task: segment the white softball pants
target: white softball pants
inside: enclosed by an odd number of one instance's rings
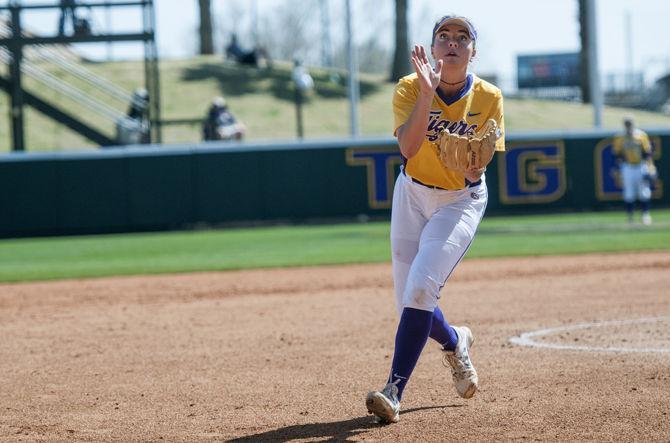
[[[648,171],[648,166],[646,162],[642,162],[638,164],[623,163],[621,166],[621,172],[623,188],[623,198],[625,203],[633,203],[637,198],[641,201],[649,201],[651,197],[651,191],[649,181],[643,178]]]
[[[484,214],[488,198],[488,194],[484,175],[481,183],[477,186],[456,191],[433,189],[412,181],[410,177],[401,172],[396,181],[393,198],[391,229],[391,239],[393,274],[397,309],[400,314],[405,307],[429,311],[433,311],[437,305],[441,289],[472,243],[478,226]]]

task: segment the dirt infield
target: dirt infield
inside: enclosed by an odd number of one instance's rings
[[[368,390],[382,388],[389,367],[397,318],[393,305],[390,264],[119,278],[0,285],[0,440],[171,441],[330,441],[567,440],[670,441],[670,252],[648,253],[463,261],[446,287],[440,304],[453,324],[468,324],[476,335],[472,355],[480,377],[480,390],[471,401],[457,397],[436,345],[430,341],[405,392],[400,424],[377,426],[366,413],[364,398]],[[553,330],[533,337],[533,342],[586,348],[578,350],[512,345],[510,338],[538,330],[579,324],[581,329]],[[628,349],[632,352],[606,352],[609,347]],[[635,323],[603,323],[599,322],[639,320]]]

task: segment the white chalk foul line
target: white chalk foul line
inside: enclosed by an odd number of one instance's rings
[[[520,336],[510,338],[510,342],[518,345],[543,348],[566,350],[596,351],[603,352],[633,352],[656,353],[670,353],[670,348],[632,348],[610,347],[600,347],[540,342],[534,340],[533,338],[555,333],[597,327],[614,326],[665,321],[670,321],[670,316],[658,317],[623,320],[606,321],[598,322],[584,323],[559,327],[538,330],[521,334]]]

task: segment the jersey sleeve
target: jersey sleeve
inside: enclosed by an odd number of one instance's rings
[[[652,154],[652,146],[649,138],[647,134],[643,132],[640,135],[640,139],[642,147],[642,157],[643,159],[647,159],[651,158]]]
[[[614,139],[613,144],[613,153],[616,158],[621,158],[622,156],[622,137],[617,135]]]
[[[495,120],[501,130],[501,134],[496,143],[496,151],[505,151],[505,128],[504,119],[503,102],[503,98],[502,94],[499,90],[495,97],[495,99],[490,117]]]
[[[416,102],[417,94],[416,88],[412,84],[410,80],[403,78],[398,83],[395,88],[393,98],[394,126],[393,134],[397,137],[397,129],[407,122],[414,108]]]

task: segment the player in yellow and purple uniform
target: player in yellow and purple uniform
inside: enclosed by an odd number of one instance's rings
[[[472,397],[477,390],[478,376],[468,353],[474,338],[469,328],[449,326],[437,303],[443,286],[470,246],[484,213],[488,197],[484,170],[474,170],[463,173],[448,169],[439,161],[437,145],[442,129],[465,135],[473,135],[489,119],[494,119],[500,129],[495,150],[504,151],[503,99],[500,90],[468,71],[470,62],[476,53],[477,32],[469,19],[458,16],[445,16],[435,24],[432,35],[431,54],[436,63],[433,68],[422,45],[415,46],[411,58],[415,73],[402,78],[397,85],[393,99],[395,130],[404,164],[395,184],[392,209],[391,234],[392,259],[396,304],[400,319],[396,334],[394,356],[386,386],[380,391],[369,392],[366,399],[366,407],[380,422],[398,422],[400,402],[406,384],[429,337],[441,344],[445,365],[450,366],[457,393],[466,399]]]
[[[636,127],[632,117],[625,117],[624,122],[624,133],[615,137],[613,149],[620,170],[623,188],[623,199],[625,203],[629,223],[633,222],[634,205],[636,200],[640,201],[642,212],[642,224],[649,225],[652,221],[650,213],[651,185],[650,174],[653,169],[652,148],[650,141],[646,133]]]
[[[458,83],[459,88],[455,95],[448,96],[439,86],[432,98],[425,137],[417,153],[409,159],[403,155],[405,174],[425,184],[451,190],[462,189],[468,180],[459,172],[445,169],[439,159],[435,147],[438,142],[440,132],[445,129],[452,133],[463,135],[473,135],[490,118],[495,120],[504,132],[504,124],[502,116],[502,94],[498,88],[479,78],[474,73],[468,73],[464,81]],[[406,123],[411,115],[421,91],[420,82],[416,73],[402,78],[396,87],[393,104],[396,131],[394,135],[398,136],[398,129]],[[500,137],[497,143],[497,150],[504,150],[504,138]]]

